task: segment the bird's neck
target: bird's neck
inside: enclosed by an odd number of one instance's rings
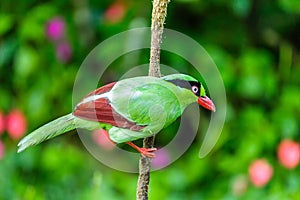
[[[181,108],[181,113],[183,113],[183,112],[187,106],[188,106],[193,103],[197,102],[197,98],[199,98],[190,91],[185,89],[181,89],[176,92],[176,97],[177,95]]]

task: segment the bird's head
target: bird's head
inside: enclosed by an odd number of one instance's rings
[[[216,111],[215,105],[214,104],[210,98],[206,96],[205,88],[203,86],[198,80],[188,75],[182,74],[171,74],[173,75],[169,75],[162,77],[162,79],[172,83],[182,88],[188,89],[198,97],[197,99],[197,103],[203,107],[214,112]]]

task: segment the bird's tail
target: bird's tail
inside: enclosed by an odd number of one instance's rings
[[[76,128],[75,118],[71,113],[69,114],[61,117],[55,120],[48,123],[32,132],[21,140],[18,144],[18,153],[22,151],[30,146],[38,144],[44,141],[57,136],[64,133],[74,129]]]

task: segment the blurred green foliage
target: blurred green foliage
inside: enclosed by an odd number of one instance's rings
[[[197,158],[201,140],[201,133],[207,126],[208,118],[202,120],[200,132],[194,143],[182,157],[170,166],[151,174],[150,191],[150,199],[253,199],[257,198],[272,199],[300,199],[300,167],[289,170],[280,165],[277,158],[277,147],[281,140],[288,138],[299,141],[300,125],[300,36],[300,2],[296,0],[259,1],[255,0],[208,1],[198,0],[173,0],[169,6],[166,27],[187,34],[199,42],[210,54],[218,67],[223,78],[227,94],[228,102],[226,123],[219,141],[211,154],[203,159]],[[108,37],[133,27],[150,26],[151,1],[56,1],[42,2],[34,0],[15,2],[7,0],[2,0],[0,4],[0,110],[5,113],[15,108],[22,110],[28,122],[28,132],[33,130],[44,123],[72,111],[72,90],[77,70],[87,54],[97,45]],[[93,158],[81,144],[77,136],[71,133],[30,149],[21,154],[16,154],[16,142],[5,133],[0,136],[5,146],[4,156],[0,162],[0,199],[123,199],[134,199],[137,176],[120,172],[107,168]],[[57,55],[57,44],[46,36],[46,25],[52,18],[58,16],[64,20],[66,31],[63,38],[71,47],[71,57],[61,61]],[[270,181],[265,187],[255,188],[247,177],[248,169],[251,162],[260,158],[266,158],[273,167],[274,173]],[[129,68],[125,68],[121,59],[107,70],[103,83],[116,80]],[[172,55],[164,54],[163,64],[175,65],[183,73],[189,73],[190,69],[188,65]],[[139,59],[144,63],[148,61],[149,51],[142,51]],[[171,139],[164,135],[156,140],[159,145]]]

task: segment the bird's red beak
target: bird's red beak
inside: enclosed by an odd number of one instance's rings
[[[205,108],[214,112],[216,111],[215,105],[214,104],[211,100],[211,99],[206,96],[201,96],[203,97],[199,97],[198,100],[198,104]]]

